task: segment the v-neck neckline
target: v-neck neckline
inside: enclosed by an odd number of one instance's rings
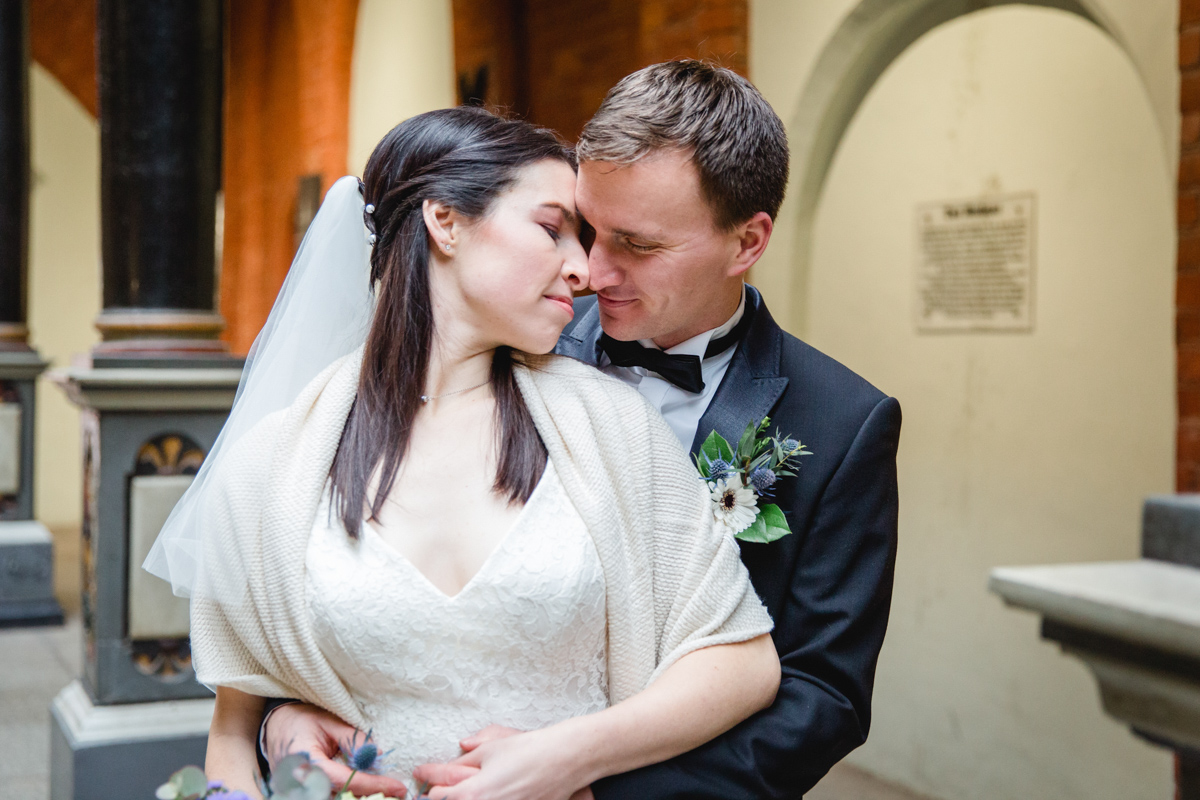
[[[448,594],[439,587],[422,571],[398,549],[387,541],[382,536],[369,521],[364,521],[363,527],[387,553],[401,562],[405,568],[414,573],[425,586],[442,599],[452,603],[463,597],[486,571],[514,534],[522,525],[530,509],[540,496],[553,468],[548,457],[543,473],[530,496],[508,529],[485,559],[479,568],[455,594]]]

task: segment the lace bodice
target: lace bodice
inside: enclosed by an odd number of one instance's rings
[[[308,547],[306,592],[318,646],[355,699],[383,749],[395,749],[390,759],[406,781],[417,764],[448,760],[460,754],[457,741],[493,723],[531,730],[607,707],[606,587],[599,558],[586,528],[550,463],[514,525],[460,594],[449,598],[367,525],[357,541],[350,538],[323,501]]]

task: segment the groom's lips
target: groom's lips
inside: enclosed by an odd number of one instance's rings
[[[601,293],[598,296],[598,301],[604,309],[610,311],[627,307],[636,301],[636,298],[620,299],[610,298]]]

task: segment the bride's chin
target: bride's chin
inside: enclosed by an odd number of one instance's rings
[[[505,344],[512,349],[532,355],[542,355],[550,353],[554,350],[562,331],[565,326],[556,326],[550,330],[543,330],[535,333],[531,331],[529,336],[519,337],[519,341],[515,341]]]

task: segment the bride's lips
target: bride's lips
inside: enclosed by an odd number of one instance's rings
[[[545,295],[546,299],[558,304],[565,309],[572,318],[574,317],[573,304],[573,298],[569,296]]]

